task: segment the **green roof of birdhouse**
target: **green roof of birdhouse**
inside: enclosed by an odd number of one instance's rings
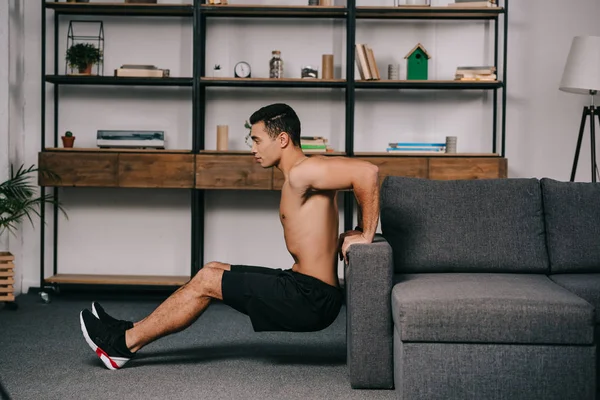
[[[419,49],[426,55],[428,59],[431,59],[431,57],[427,51],[423,46],[422,44],[418,43],[404,58],[406,59],[410,57],[417,49]]]

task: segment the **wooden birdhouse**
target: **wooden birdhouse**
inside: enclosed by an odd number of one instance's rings
[[[431,57],[423,46],[419,42],[405,57],[407,60],[407,80],[428,80],[428,61]]]

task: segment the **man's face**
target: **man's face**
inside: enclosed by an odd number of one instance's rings
[[[255,155],[256,161],[260,163],[263,168],[271,167],[275,165],[279,162],[281,155],[281,149],[278,138],[273,139],[266,133],[264,122],[261,121],[253,125],[251,129],[251,137],[253,145],[251,151]]]

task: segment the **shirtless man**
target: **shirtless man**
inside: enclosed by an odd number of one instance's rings
[[[354,243],[372,243],[379,219],[379,199],[378,168],[371,163],[346,157],[305,156],[300,145],[300,121],[292,108],[284,104],[273,104],[256,111],[251,117],[252,153],[263,168],[278,167],[286,177],[281,192],[280,216],[287,248],[294,260],[293,266],[287,270],[209,262],[188,282],[177,290],[147,317],[136,323],[116,319],[107,314],[97,302],[92,303],[92,312],[86,309],[80,313],[81,328],[86,341],[109,369],[119,369],[143,347],[160,338],[183,330],[196,321],[209,305],[212,299],[218,299],[249,316],[255,331],[285,331],[304,332],[321,330],[327,327],[336,319],[343,301],[343,294],[337,278],[337,254],[347,262],[347,248]],[[336,199],[337,190],[352,189],[362,212],[362,220],[356,230],[346,232],[338,237],[338,211]]]

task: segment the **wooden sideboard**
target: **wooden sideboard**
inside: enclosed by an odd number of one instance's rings
[[[283,174],[276,168],[262,168],[249,152],[226,152],[206,151],[196,154],[186,151],[157,150],[153,151],[117,151],[90,149],[65,150],[61,149],[50,149],[39,153],[39,167],[51,171],[54,176],[46,174],[39,174],[39,186],[74,187],[172,188],[267,190],[280,190],[283,183]],[[406,156],[390,155],[378,153],[356,153],[354,157],[368,161],[379,167],[381,180],[390,175],[426,178],[431,179],[490,179],[507,177],[507,160],[497,155],[483,154],[455,154]],[[333,153],[332,157],[344,155]]]

